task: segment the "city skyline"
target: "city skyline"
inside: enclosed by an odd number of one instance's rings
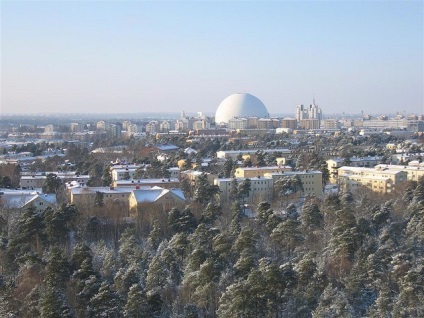
[[[397,113],[424,113],[423,3],[419,1],[363,2],[148,2],[139,1],[119,2],[82,2],[74,1],[52,2],[23,2],[1,1],[1,103],[0,114],[49,113],[106,113],[175,112],[180,111],[213,113],[224,98],[233,93],[244,92],[252,93],[263,101],[270,113],[293,113],[297,104],[310,104],[314,97],[324,113]]]

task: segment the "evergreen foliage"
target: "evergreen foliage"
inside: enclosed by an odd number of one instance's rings
[[[142,232],[133,224],[116,226],[114,231],[108,231],[111,225],[78,213],[74,206],[64,205],[38,213],[33,206],[10,216],[2,211],[1,226],[3,240],[0,246],[0,315],[7,317],[235,317],[422,317],[424,312],[424,249],[424,180],[408,184],[406,192],[393,194],[389,200],[368,192],[334,194],[322,199],[308,197],[302,205],[297,202],[282,208],[275,202],[262,202],[258,204],[256,218],[247,218],[243,212],[243,200],[248,194],[248,184],[233,182],[234,199],[230,205],[219,206],[210,196],[182,210],[169,209],[167,221],[152,220],[153,227],[149,234]],[[204,188],[198,192],[206,193],[211,189]],[[101,238],[95,231],[103,231]]]

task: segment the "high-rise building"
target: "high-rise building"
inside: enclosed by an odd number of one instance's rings
[[[312,104],[309,107],[309,119],[315,119],[322,120],[322,112],[321,108],[318,107],[315,102],[315,99],[314,99]]]
[[[296,120],[299,122],[304,119],[308,119],[309,118],[307,109],[305,108],[303,104],[296,106]]]
[[[83,126],[82,124],[76,123],[72,123],[71,122],[70,127],[71,132],[75,132],[74,133],[78,132],[82,132],[84,127]]]
[[[150,121],[149,124],[146,125],[146,133],[154,134],[160,131],[160,126],[158,121]]]
[[[97,131],[105,131],[107,127],[107,125],[105,121],[98,121],[96,125]]]
[[[53,134],[54,132],[54,125],[50,124],[51,125],[46,125],[44,128],[44,132],[47,134]]]
[[[170,129],[171,131],[171,125],[169,121],[163,121],[162,123],[161,121],[160,128],[160,132],[169,132]]]
[[[300,123],[302,122],[301,121],[310,119],[311,120],[318,120],[319,123],[322,119],[322,112],[321,108],[316,105],[315,100],[315,98],[309,108],[304,107],[304,105],[297,105],[296,108],[296,120]],[[316,125],[314,122],[314,126]]]

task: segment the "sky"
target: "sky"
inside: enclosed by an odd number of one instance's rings
[[[0,114],[51,113],[92,113],[197,112],[214,113],[220,102],[230,94],[243,92],[252,94],[263,101],[271,114],[293,114],[297,104],[310,104],[314,98],[325,113],[424,113],[424,1],[130,1],[34,1],[0,0],[1,50],[1,97]]]

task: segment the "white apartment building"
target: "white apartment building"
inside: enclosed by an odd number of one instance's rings
[[[110,167],[111,176],[113,181],[128,179],[133,179],[136,172],[141,166],[142,165],[115,165]]]
[[[231,129],[237,130],[238,129],[247,129],[248,127],[248,120],[245,118],[233,118],[229,120],[228,124],[228,128]]]
[[[42,188],[44,184],[48,174],[52,173],[56,175],[63,183],[71,181],[77,181],[81,186],[85,186],[88,181],[90,177],[89,175],[79,175],[72,171],[67,172],[46,172],[42,174],[21,175],[20,184],[21,188],[33,189],[37,189]]]
[[[0,189],[0,204],[3,208],[14,209],[20,209],[25,208],[30,206],[34,206],[37,212],[40,213],[44,211],[48,207],[54,207],[57,205],[56,196],[55,194],[44,194],[36,191],[22,190],[18,190]]]
[[[236,158],[239,154],[243,156],[246,155],[255,155],[255,154],[259,149],[253,149],[249,150],[235,150],[217,151],[216,156],[218,158],[223,158],[227,159],[229,158],[236,159]],[[284,148],[277,148],[273,149],[260,149],[264,154],[265,153],[280,153],[284,155],[285,154],[291,154],[291,150]]]
[[[160,125],[158,121],[150,121],[149,124],[146,125],[146,133],[154,134],[160,131]]]
[[[160,123],[160,132],[167,132],[171,130],[171,125],[169,121],[164,121]]]

